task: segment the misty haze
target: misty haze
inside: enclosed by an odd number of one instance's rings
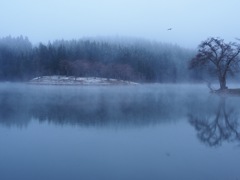
[[[0,139],[1,149],[0,157],[1,179],[51,179],[179,179],[227,179],[235,179],[239,177],[239,163],[238,159],[240,142],[239,127],[240,112],[238,107],[239,97],[232,96],[228,97],[223,97],[210,93],[206,85],[135,85],[99,86],[58,86],[3,83],[0,86],[0,129],[1,135]]]
[[[33,45],[27,37],[20,36],[16,37],[8,36],[0,39],[0,146],[0,179],[6,180],[59,179],[154,179],[236,179],[240,178],[238,157],[240,144],[240,129],[239,124],[240,112],[238,107],[240,95],[239,82],[239,61],[240,45],[236,42],[228,42],[220,38],[208,38],[202,42],[197,50],[186,49],[176,45],[133,38],[124,38],[120,39],[108,38],[98,39],[58,40],[44,44]]]
[[[33,0],[2,0],[0,10],[0,180],[240,180],[240,111],[239,107],[240,97],[240,27],[236,19],[239,15],[240,1],[177,0],[100,0],[67,0]]]

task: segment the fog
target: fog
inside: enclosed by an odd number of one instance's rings
[[[200,42],[210,36],[215,36],[234,41],[234,38],[239,37],[240,28],[236,20],[239,15],[238,7],[240,6],[240,2],[236,0],[227,1],[189,0],[171,0],[167,1],[161,0],[143,0],[139,1],[135,0],[116,0],[118,1],[104,0],[100,1],[96,0],[76,0],[62,1],[53,0],[49,1],[45,0],[38,0],[34,1],[28,0],[17,1],[13,0],[2,0],[0,10],[0,18],[1,26],[0,37],[4,37],[9,35],[16,36],[22,35],[27,36],[35,43],[52,41],[58,39],[64,39],[68,40],[82,38],[82,37],[117,36],[137,37],[142,38],[175,44],[189,48],[196,48]],[[167,29],[172,28],[172,30]]]
[[[206,68],[190,70],[189,62],[195,56],[198,44],[210,37],[219,37],[226,42],[235,41],[239,37],[240,27],[236,19],[240,16],[240,1],[194,0],[87,0],[1,0],[0,13],[1,28],[0,35],[0,179],[7,180],[57,179],[90,180],[112,179],[116,180],[153,179],[176,179],[213,180],[240,179],[239,167],[240,123],[239,96],[210,93],[206,84],[196,84],[207,81],[209,84],[216,81],[217,74],[208,73]],[[132,85],[74,85],[43,85],[37,81],[31,84],[31,79],[39,80],[43,76],[47,77],[50,84],[52,77],[58,80],[67,77],[75,78],[82,77],[113,79],[117,82],[137,82]],[[239,71],[233,79],[229,74],[227,81],[229,89],[237,86]],[[218,89],[219,84],[213,84],[213,89]]]
[[[174,46],[169,44],[158,43],[145,40],[130,38],[125,39],[121,38],[115,40],[110,38],[104,39],[81,39],[68,41],[64,40],[59,40],[46,44],[40,44],[37,46],[32,45],[28,38],[23,36],[15,37],[8,36],[4,38],[0,38],[0,81],[28,81],[38,76],[55,75],[77,76],[86,77],[98,77],[118,79],[139,82],[180,82],[203,79],[204,71],[190,71],[188,68],[188,62],[194,56],[195,51],[185,49],[178,46]]]
[[[0,115],[1,118],[0,123],[9,126],[27,126],[31,120],[42,122],[48,122],[56,124],[84,126],[108,126],[112,127],[131,126],[143,126],[165,122],[177,121],[186,117],[189,105],[194,99],[189,98],[194,95],[192,90],[197,88],[192,86],[190,90],[183,85],[176,86],[172,85],[143,85],[121,86],[84,86],[80,87],[72,86],[50,86],[32,85],[8,83],[1,84],[0,95],[1,108]],[[200,92],[207,89],[201,87]]]
[[[164,84],[117,86],[51,86],[10,83],[1,83],[0,94],[0,124],[6,127],[27,127],[29,123],[33,122],[51,123],[57,125],[66,125],[84,127],[104,127],[115,128],[151,126],[163,123],[168,123],[182,121],[187,121],[192,118],[191,123],[197,118],[202,120],[206,117],[214,116],[216,111],[220,111],[218,107],[221,101],[221,97],[209,93],[208,88],[204,85],[191,85],[181,84],[183,85]],[[226,108],[232,111],[236,113],[235,119],[238,120],[240,112],[236,109],[239,99],[238,97],[228,97],[226,100]]]
[[[147,84],[127,86],[55,86],[33,85],[21,83],[0,83],[0,143],[1,147],[0,160],[0,179],[8,180],[57,179],[63,180],[70,179],[76,180],[81,179],[120,179],[128,180],[137,179],[215,179],[222,180],[239,178],[239,159],[240,129],[239,122],[240,116],[238,96],[219,96],[215,94],[211,94],[205,85],[167,84]]]

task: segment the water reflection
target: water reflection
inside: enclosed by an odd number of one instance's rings
[[[31,120],[36,120],[40,122],[49,122],[55,124],[81,126],[115,126],[113,127],[130,126],[135,127],[152,125],[157,123],[177,121],[186,114],[187,110],[185,105],[178,105],[186,102],[182,98],[177,98],[177,94],[170,91],[162,91],[147,88],[139,90],[135,87],[124,87],[122,90],[121,87],[102,87],[98,88],[94,87],[87,87],[74,89],[73,87],[66,88],[62,87],[49,87],[45,89],[42,87],[31,87],[30,89],[26,88],[22,88],[13,90],[8,90],[11,88],[1,89],[0,92],[0,124],[7,126],[27,126]]]
[[[189,123],[196,128],[198,138],[204,143],[210,146],[217,146],[222,144],[222,142],[226,141],[231,142],[236,141],[240,142],[239,112],[237,111],[238,109],[235,104],[231,103],[232,99],[228,99],[225,97],[219,97],[219,101],[216,106],[216,107],[212,109],[212,112],[208,113],[210,112],[203,111],[199,113],[190,113],[189,118]]]
[[[239,128],[240,111],[237,107],[239,103],[237,98],[233,97],[223,98],[216,96],[210,97],[206,89],[189,87],[179,87],[175,86],[163,87],[159,86],[125,87],[102,87],[98,88],[94,87],[85,87],[81,88],[67,87],[22,86],[20,89],[16,86],[10,87],[0,88],[0,125],[10,127],[19,127],[28,126],[31,121],[46,122],[58,125],[65,125],[89,127],[89,126],[98,127],[141,127],[159,124],[160,123],[170,123],[188,119],[191,125],[196,129],[198,138],[203,142],[211,146],[215,146],[219,145],[224,141],[240,141]]]

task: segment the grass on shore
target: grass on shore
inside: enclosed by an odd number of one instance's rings
[[[240,88],[235,88],[237,89],[227,89],[221,90],[221,89],[213,91],[213,93],[228,95],[228,94],[231,95],[235,95],[240,96]]]

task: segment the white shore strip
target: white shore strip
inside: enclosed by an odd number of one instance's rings
[[[59,76],[56,75],[52,76],[45,76],[37,77],[33,79],[28,82],[30,84],[49,85],[136,85],[139,84],[134,82],[121,80],[115,79],[106,78],[92,77],[82,77],[64,76]]]

